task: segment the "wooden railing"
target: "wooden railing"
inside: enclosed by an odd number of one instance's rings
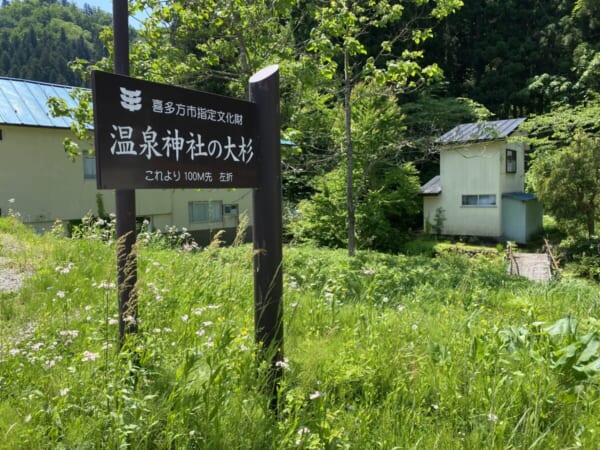
[[[545,245],[544,247],[550,263],[552,276],[555,277],[559,277],[560,275],[560,269],[558,264],[558,260],[555,257],[552,251],[552,246],[547,239],[544,239]]]
[[[514,255],[513,245],[511,241],[507,241],[506,254],[506,258],[508,262],[509,266],[509,274],[512,275],[519,275],[519,269],[518,264]]]

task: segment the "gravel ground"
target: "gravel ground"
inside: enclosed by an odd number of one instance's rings
[[[19,290],[22,286],[24,275],[18,271],[12,268],[6,266],[7,259],[3,257],[0,257],[0,293],[7,292],[14,292]]]
[[[11,267],[9,258],[5,256],[0,256],[0,293],[11,292],[18,291],[22,286],[25,275],[24,273]],[[0,236],[0,250],[4,255],[12,251],[18,250],[19,244],[7,236]]]

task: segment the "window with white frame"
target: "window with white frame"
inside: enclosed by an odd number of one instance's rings
[[[84,179],[96,179],[96,160],[95,156],[85,153],[82,155],[83,165],[83,169]]]
[[[194,202],[189,202],[189,219],[190,223],[197,223],[220,222],[222,221],[223,210],[221,201],[196,201]]]
[[[496,206],[496,195],[492,194],[480,194],[478,195],[462,195],[462,206],[486,207]]]
[[[517,151],[515,150],[510,149],[506,149],[506,173],[516,173],[517,169]]]

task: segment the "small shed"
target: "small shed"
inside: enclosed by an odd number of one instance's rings
[[[542,206],[535,195],[529,193],[517,192],[503,194],[503,203],[502,228],[505,240],[514,241],[520,243],[525,243],[529,241],[535,233],[542,229],[543,224],[542,221],[543,213]]]

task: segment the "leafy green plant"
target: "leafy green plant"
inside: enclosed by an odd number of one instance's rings
[[[600,338],[598,333],[594,332],[582,335],[578,331],[578,322],[573,316],[568,316],[559,320],[544,330],[551,339],[554,346],[552,361],[552,368],[558,370],[568,383],[576,384],[585,380],[593,379],[600,374]]]
[[[445,220],[446,220],[445,211],[442,207],[438,207],[435,212],[434,221],[431,228],[438,238],[443,232]]]

